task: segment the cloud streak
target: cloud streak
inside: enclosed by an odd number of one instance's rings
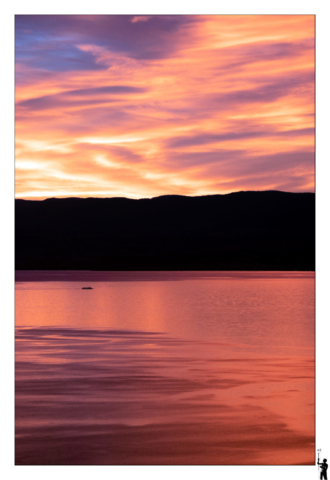
[[[277,188],[295,191],[314,191],[314,16],[99,16],[17,15],[16,24],[16,195],[22,198],[42,198],[53,196],[109,196],[150,197],[166,193],[195,195],[221,193],[239,190]]]

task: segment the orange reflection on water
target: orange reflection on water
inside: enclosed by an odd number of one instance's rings
[[[18,328],[16,354],[16,464],[275,464],[302,464],[314,462],[313,395],[313,366],[309,357],[258,354],[245,346],[213,342],[183,341],[163,335],[100,330],[86,330],[59,328]]]
[[[124,273],[110,281],[108,274],[98,273],[93,281],[54,281],[16,284],[16,464],[299,464],[314,464],[314,278],[312,274],[222,272],[176,273]],[[92,285],[94,290],[84,291],[82,285]]]

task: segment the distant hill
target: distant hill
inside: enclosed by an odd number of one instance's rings
[[[52,198],[41,201],[16,200],[16,270],[23,270],[244,270],[315,270],[315,193],[288,193],[276,191],[256,192],[241,192],[224,195],[213,195],[196,197],[168,196],[135,200],[123,198],[70,198],[60,199]]]

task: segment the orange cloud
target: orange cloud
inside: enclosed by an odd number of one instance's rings
[[[45,16],[17,16],[16,32],[16,196],[22,198],[44,198],[52,196],[125,196],[135,198],[171,194],[198,195],[243,190],[278,189],[292,191],[314,191],[314,16],[290,16],[152,16],[148,17],[112,16],[52,16],[52,22]]]

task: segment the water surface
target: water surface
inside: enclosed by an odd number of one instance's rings
[[[16,272],[16,464],[245,464],[314,464],[314,273],[304,272]],[[82,290],[89,285],[93,290]]]

